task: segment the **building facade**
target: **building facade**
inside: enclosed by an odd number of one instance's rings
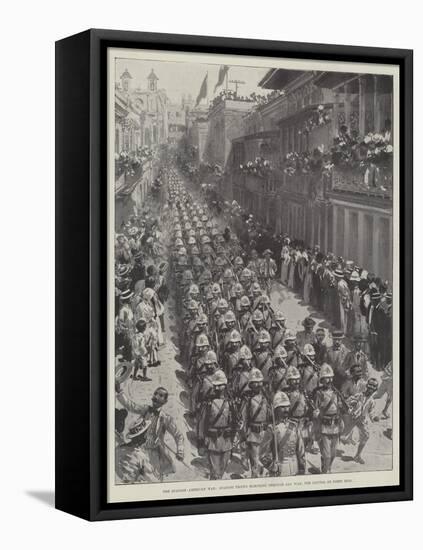
[[[258,85],[273,90],[279,89],[281,93],[266,104],[255,107],[244,119],[244,134],[233,140],[230,156],[232,197],[273,231],[286,234],[309,245],[318,245],[323,249],[353,260],[385,279],[392,280],[392,165],[373,165],[366,162],[349,167],[335,165],[329,173],[322,169],[322,160],[340,136],[346,141],[352,137],[372,133],[383,134],[386,144],[392,130],[392,79],[383,76],[293,71],[281,69],[271,69]]]

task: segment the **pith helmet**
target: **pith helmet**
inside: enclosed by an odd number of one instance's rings
[[[242,296],[241,299],[240,303],[242,307],[250,307],[251,303],[248,297],[249,296]]]
[[[274,318],[275,316],[275,320],[281,322],[286,320],[286,318],[283,313],[279,310],[278,309],[275,313]]]
[[[225,314],[224,318],[225,322],[235,322],[236,320],[234,312],[232,310],[228,310]]]
[[[298,370],[295,366],[291,366],[287,368],[286,378],[287,380],[291,380],[295,379],[299,380],[301,378],[300,374]]]
[[[252,319],[254,321],[263,321],[264,319],[262,312],[258,310],[256,310],[253,312]]]
[[[190,300],[188,304],[188,310],[193,311],[198,309],[198,303],[194,300]]]
[[[253,359],[252,358],[252,354],[248,346],[244,345],[243,345],[240,350],[240,354],[239,355],[240,359],[249,360]]]
[[[275,395],[273,399],[273,408],[275,409],[279,407],[289,407],[290,405],[290,401],[288,397],[285,392],[278,391]]]
[[[250,269],[246,268],[242,270],[241,277],[244,278],[250,278],[252,277],[252,273]]]
[[[201,334],[197,337],[196,342],[196,346],[199,347],[209,346],[209,341],[207,336],[203,334]]]
[[[249,378],[249,383],[256,382],[263,382],[264,378],[263,379],[263,375],[259,369],[255,368],[253,368],[250,373]]]
[[[332,368],[329,364],[325,363],[323,363],[320,370],[320,379],[327,377],[333,377],[334,375],[333,369]]]
[[[225,373],[221,370],[219,370],[215,372],[211,378],[211,380],[212,384],[216,386],[221,385],[227,385],[227,379]]]
[[[216,354],[213,350],[209,350],[211,351],[208,351],[205,357],[204,362],[206,364],[210,364],[217,363],[217,358]]]
[[[236,257],[234,261],[234,265],[241,266],[245,265],[244,264],[244,262],[242,258],[243,257],[237,256],[239,257]]]
[[[213,294],[219,294],[221,291],[219,284],[215,283],[214,283],[211,290]]]
[[[316,355],[315,354],[315,350],[312,344],[305,344],[304,349],[303,351],[305,355],[310,356]]]
[[[217,308],[220,309],[226,309],[230,306],[228,306],[228,303],[224,298],[220,298],[217,303]]]
[[[261,330],[259,334],[258,341],[261,343],[270,343],[270,334],[265,330]]]
[[[277,357],[284,359],[287,357],[287,352],[285,348],[285,347],[280,344],[280,345],[277,346],[274,351],[274,355]]]
[[[295,333],[291,330],[287,330],[285,334],[285,336],[284,340],[287,341],[296,341],[296,337]]]
[[[254,282],[251,289],[253,293],[259,293],[261,292],[261,288],[259,284],[260,283],[255,282],[255,284]]]
[[[199,288],[196,284],[192,284],[189,289],[189,293],[192,294],[199,294]]]
[[[241,336],[237,330],[233,330],[230,335],[230,342],[235,343],[240,343],[241,341]]]

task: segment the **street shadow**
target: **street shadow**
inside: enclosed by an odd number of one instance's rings
[[[43,504],[49,507],[54,507],[55,505],[55,492],[51,490],[50,491],[42,490],[29,490],[25,492],[27,496],[29,496],[37,500]]]
[[[341,459],[343,462],[352,462],[354,461],[354,457],[347,455],[344,456],[342,456]]]
[[[321,473],[320,469],[314,466],[310,466],[308,469],[308,472],[313,475],[316,475]]]

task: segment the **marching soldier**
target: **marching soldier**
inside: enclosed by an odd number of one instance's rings
[[[264,471],[260,459],[260,447],[263,441],[268,425],[271,420],[271,413],[269,404],[263,390],[263,375],[257,368],[253,368],[250,373],[249,384],[250,395],[244,402],[241,413],[242,415],[242,426],[244,438],[246,443],[247,455],[250,464],[252,477],[260,477]]]
[[[309,407],[307,398],[300,387],[301,378],[299,370],[295,367],[292,366],[287,369],[286,378],[288,387],[286,392],[290,400],[290,418],[291,418],[297,421],[299,429],[307,446],[310,444],[311,435],[310,428],[310,424],[308,421],[307,416],[309,412]]]
[[[285,361],[287,357],[287,353],[285,349],[281,344],[273,351],[273,364],[268,373],[269,384],[271,393],[273,396],[279,391],[286,391],[288,387],[288,383],[286,378],[288,367]]]
[[[274,315],[273,320],[272,326],[271,326],[269,331],[271,336],[271,346],[274,351],[278,346],[283,345],[286,329],[285,323],[286,319],[283,313],[279,310],[277,310]]]
[[[277,266],[275,260],[271,258],[273,253],[270,249],[266,249],[263,253],[263,258],[259,265],[259,274],[264,288],[266,289],[267,293],[270,293],[271,285],[273,281],[277,271]]]
[[[234,426],[236,422],[232,405],[225,396],[227,381],[225,374],[220,370],[215,372],[211,379],[214,389],[214,396],[206,405],[203,409],[200,419],[198,432],[199,438],[199,446],[200,450],[205,449],[209,463],[211,480],[222,479],[226,471],[230,458],[233,446],[234,432]]]
[[[269,296],[267,294],[263,294],[260,298],[258,306],[258,310],[262,312],[264,321],[264,328],[269,331],[273,323],[273,316],[271,308],[271,304]]]
[[[273,365],[273,358],[272,353],[270,347],[270,334],[265,330],[263,329],[259,332],[257,344],[253,350],[253,365],[262,373],[264,380],[264,384],[267,385],[269,384],[269,371]]]
[[[248,395],[249,389],[250,374],[253,367],[252,364],[252,354],[249,348],[245,344],[240,348],[239,355],[239,360],[232,372],[232,392],[235,398],[239,401],[241,401]]]
[[[241,296],[240,305],[240,309],[238,317],[240,330],[244,336],[245,340],[245,335],[248,327],[251,322],[251,315],[250,306],[251,304],[248,296]]]
[[[277,476],[282,477],[305,474],[305,467],[306,465],[304,443],[302,437],[301,432],[295,419],[290,418],[290,401],[287,395],[283,392],[278,392],[273,399],[273,407],[275,420],[275,424],[269,425],[262,443],[261,452],[262,453],[261,460],[266,466],[272,476]]]
[[[315,428],[321,455],[321,473],[331,473],[339,442],[339,437],[343,430],[341,415],[343,407],[340,397],[333,385],[334,373],[330,365],[324,363],[321,367],[319,381],[320,385],[315,394],[315,408],[313,415],[316,421]]]
[[[315,352],[314,347],[310,344],[305,344],[303,354],[302,356],[304,360],[300,363],[298,367],[301,377],[300,385],[302,389],[307,395],[309,398],[313,395],[318,385],[319,377],[319,371],[318,366],[315,362]]]
[[[255,348],[258,343],[258,339],[259,333],[263,327],[264,323],[263,314],[257,310],[252,313],[251,320],[245,332],[244,340],[252,352],[254,353]]]
[[[239,361],[240,355],[241,341],[241,337],[238,331],[233,329],[230,333],[228,343],[225,349],[225,352],[223,358],[223,369],[228,379],[230,386],[231,384],[233,375],[233,371],[236,367]]]
[[[295,333],[291,330],[287,330],[285,334],[284,342],[284,346],[287,353],[286,362],[288,366],[293,366],[297,367],[299,363],[298,356],[298,351]]]

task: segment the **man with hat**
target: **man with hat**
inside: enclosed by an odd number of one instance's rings
[[[263,253],[263,257],[259,264],[259,277],[263,287],[269,294],[271,289],[271,284],[276,274],[277,270],[277,266],[275,260],[271,257],[273,253],[270,249],[266,249]]]
[[[117,330],[129,336],[129,334],[133,327],[134,323],[134,314],[130,302],[134,295],[131,289],[127,289],[121,292],[119,296],[119,300],[121,305],[118,315],[117,320]]]
[[[168,400],[168,391],[162,387],[158,387],[153,393],[151,405],[141,405],[130,399],[123,391],[120,384],[116,381],[115,385],[116,393],[116,399],[130,412],[138,415],[136,422],[129,431],[127,436],[135,443],[141,446],[146,453],[155,476],[159,481],[163,481],[164,476],[175,472],[175,469],[169,447],[165,442],[165,437],[169,433],[175,441],[176,447],[174,454],[177,460],[183,461],[184,457],[184,438],[174,421],[172,416],[163,411],[163,408],[166,404]]]
[[[304,319],[302,323],[304,327],[304,331],[297,332],[296,338],[298,347],[301,352],[303,352],[304,346],[307,344],[314,344],[316,341],[316,337],[313,329],[316,323],[313,318],[309,316]]]
[[[286,393],[279,391],[274,396],[272,405],[274,412],[275,424],[269,424],[261,446],[261,461],[269,471],[271,476],[278,476],[282,477],[305,474],[305,468],[306,464],[304,444],[301,433],[296,420],[290,417],[290,401]]]
[[[355,426],[358,428],[359,436],[357,451],[354,457],[354,461],[360,464],[366,463],[362,457],[362,453],[368,440],[370,435],[369,430],[371,422],[378,422],[379,418],[375,413],[375,406],[374,395],[378,388],[378,381],[374,378],[369,378],[365,387],[360,393],[356,394],[355,398],[350,403],[352,407],[352,421],[350,427],[351,432]]]
[[[333,462],[335,458],[339,442],[339,437],[343,430],[343,425],[341,415],[343,408],[342,400],[339,394],[333,386],[334,372],[329,364],[323,363],[320,370],[319,383],[319,387],[316,391],[315,395],[313,416],[316,420],[314,428],[316,437],[319,444],[321,455],[321,473],[331,473]]]
[[[264,383],[267,385],[269,381],[268,376],[269,370],[273,364],[273,360],[272,353],[270,347],[270,337],[269,332],[263,329],[259,332],[257,344],[253,350],[253,364],[256,368],[260,370],[264,378]]]
[[[328,349],[325,361],[331,366],[334,372],[334,384],[339,390],[349,374],[345,370],[344,364],[348,351],[343,343],[344,333],[339,330],[334,330],[332,333],[332,347]]]
[[[363,378],[367,380],[369,373],[369,361],[367,355],[363,350],[363,348],[366,344],[366,339],[363,335],[358,335],[354,337],[354,349],[347,353],[344,360],[343,367],[346,376],[348,376],[352,367],[355,365],[359,365],[361,369],[361,373]]]
[[[240,300],[240,309],[238,315],[239,328],[245,340],[247,330],[251,322],[252,322],[251,317],[251,311],[250,309],[251,303],[248,296],[243,295]]]
[[[246,443],[247,456],[250,464],[252,477],[260,477],[264,471],[260,460],[260,447],[263,441],[268,425],[271,421],[271,414],[270,405],[265,395],[263,388],[263,375],[259,369],[253,368],[250,372],[249,384],[250,396],[244,401],[241,412],[243,436]]]
[[[223,371],[217,370],[211,377],[211,382],[213,385],[213,398],[209,400],[203,408],[200,416],[198,428],[198,437],[199,453],[201,454],[206,451],[210,469],[210,480],[222,479],[226,471],[230,458],[233,447],[233,443],[236,421],[234,410],[232,405],[225,395],[227,384],[227,379]]]
[[[316,337],[316,341],[313,345],[315,352],[315,356],[314,361],[320,366],[326,359],[328,348],[326,341],[326,336],[325,329],[321,327],[317,328],[315,333]]]

